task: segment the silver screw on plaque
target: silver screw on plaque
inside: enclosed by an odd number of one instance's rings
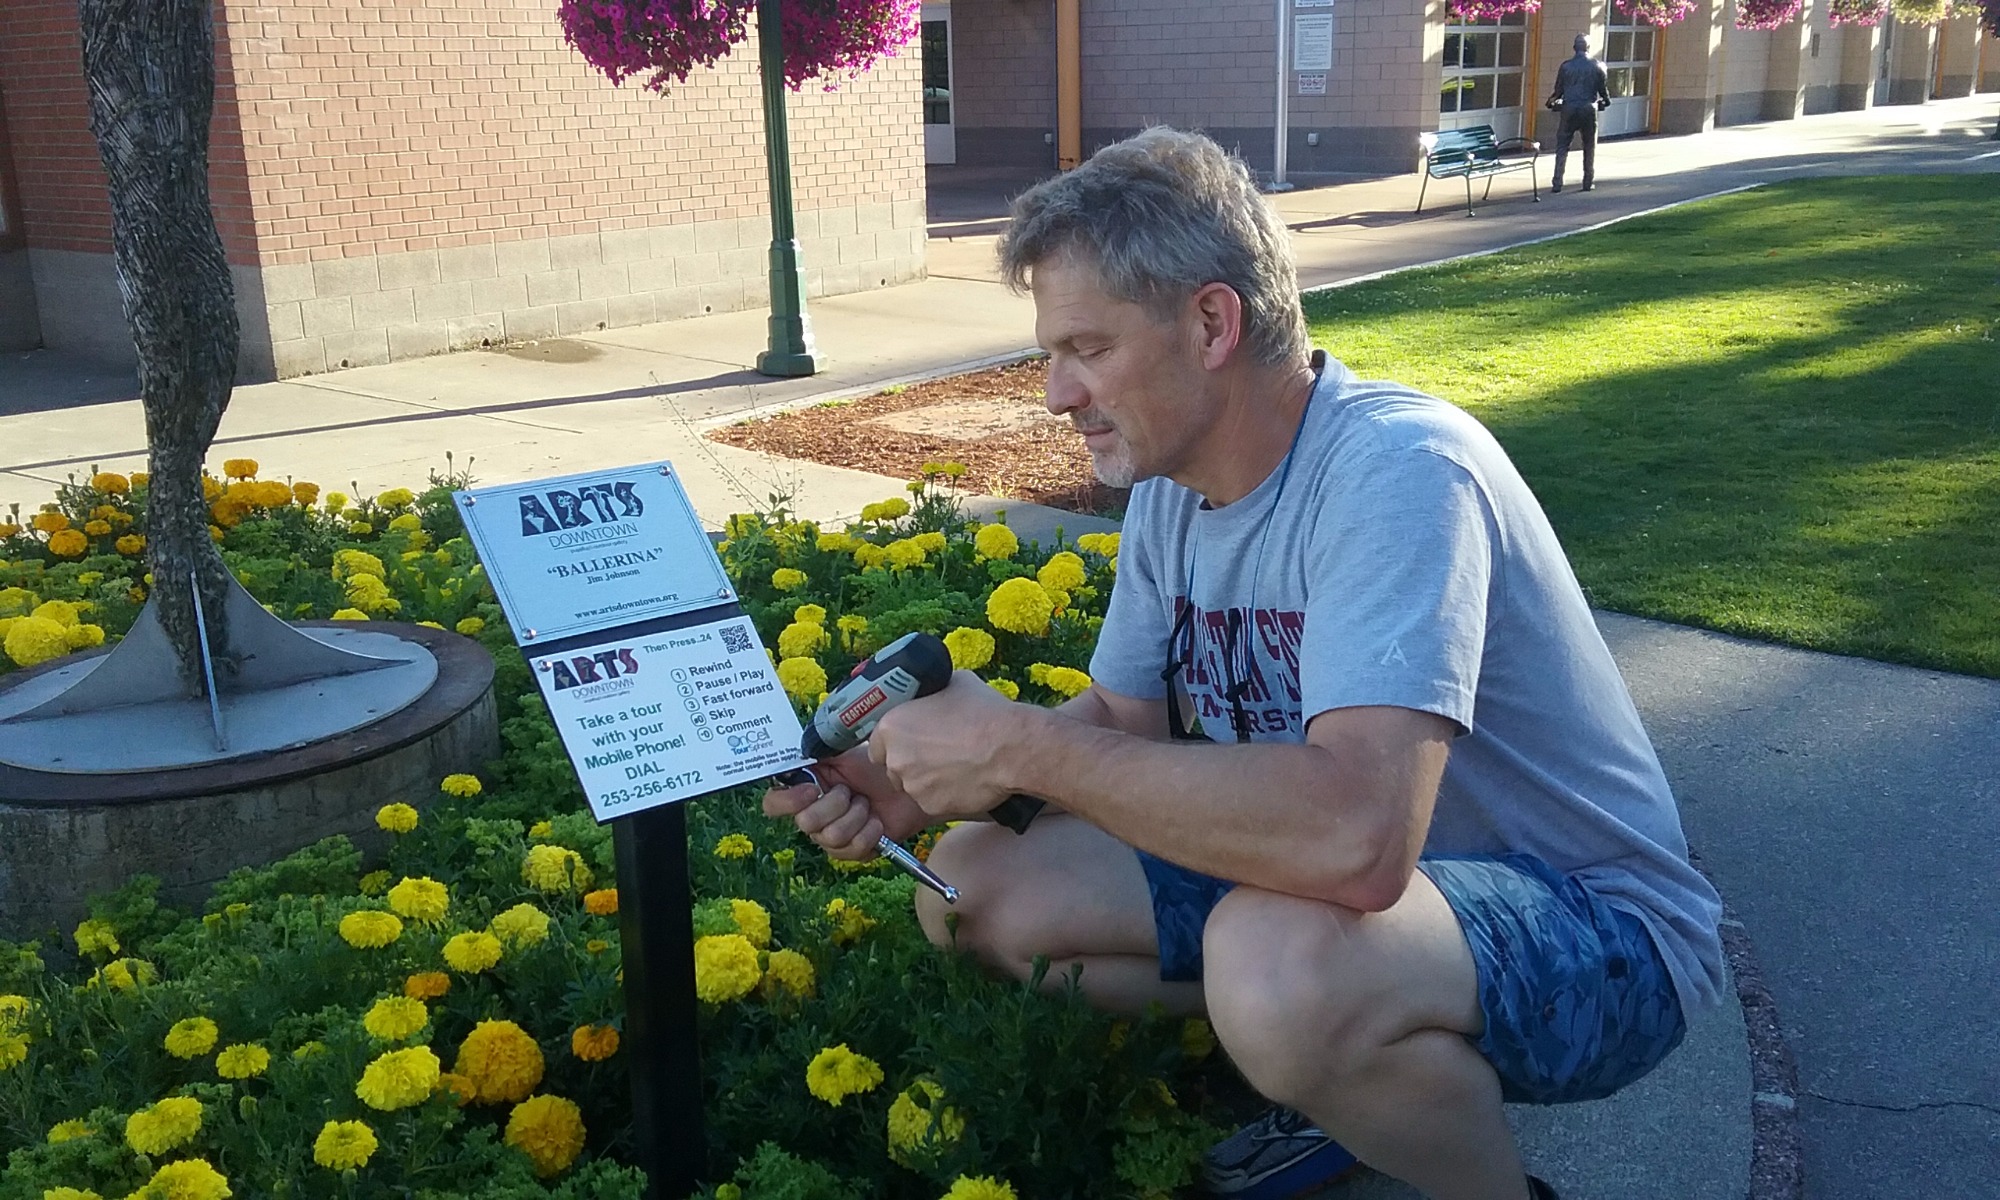
[[[537,631],[531,628],[524,631],[523,636],[527,639],[534,639],[537,635]]]
[[[476,496],[464,493],[460,493],[464,504],[467,506],[472,506],[476,504],[477,500]]]

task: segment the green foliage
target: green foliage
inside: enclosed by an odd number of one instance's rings
[[[1987,675],[2000,675],[2000,437],[1991,388],[2000,354],[2000,229],[1987,176],[1924,176],[1796,181],[1690,205],[1597,232],[1308,296],[1314,336],[1364,378],[1394,378],[1466,406],[1497,435],[1544,505],[1592,602],[1602,607],[1816,649]]]

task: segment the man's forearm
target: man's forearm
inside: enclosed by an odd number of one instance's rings
[[[1400,895],[1429,819],[1427,809],[1413,828],[1409,814],[1372,798],[1387,793],[1360,752],[1345,756],[1314,745],[1228,745],[1163,743],[1118,731],[1088,719],[1099,711],[1073,701],[1054,711],[1035,715],[1021,753],[1012,755],[1012,789],[1048,799],[1133,846],[1205,873],[1272,890],[1367,909],[1385,907]]]

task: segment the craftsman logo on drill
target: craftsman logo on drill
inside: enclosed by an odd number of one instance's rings
[[[629,520],[643,514],[644,506],[632,481],[584,485],[574,490],[552,489],[541,493],[525,492],[518,497],[522,537],[549,536],[552,548],[621,538],[638,532]]]
[[[839,724],[850,729],[857,727],[860,721],[887,699],[886,694],[880,686],[875,686],[841,712],[838,717]]]

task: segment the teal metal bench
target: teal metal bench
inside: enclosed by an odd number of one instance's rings
[[[1482,177],[1487,181],[1481,201],[1489,197],[1493,176],[1523,170],[1529,172],[1534,201],[1539,202],[1539,186],[1534,172],[1540,149],[1537,142],[1519,138],[1496,142],[1493,129],[1486,125],[1420,134],[1424,176],[1416,212],[1422,213],[1424,191],[1430,179],[1461,178],[1465,181],[1467,216],[1473,216],[1472,180]],[[1522,151],[1528,152],[1526,157],[1517,156]]]

